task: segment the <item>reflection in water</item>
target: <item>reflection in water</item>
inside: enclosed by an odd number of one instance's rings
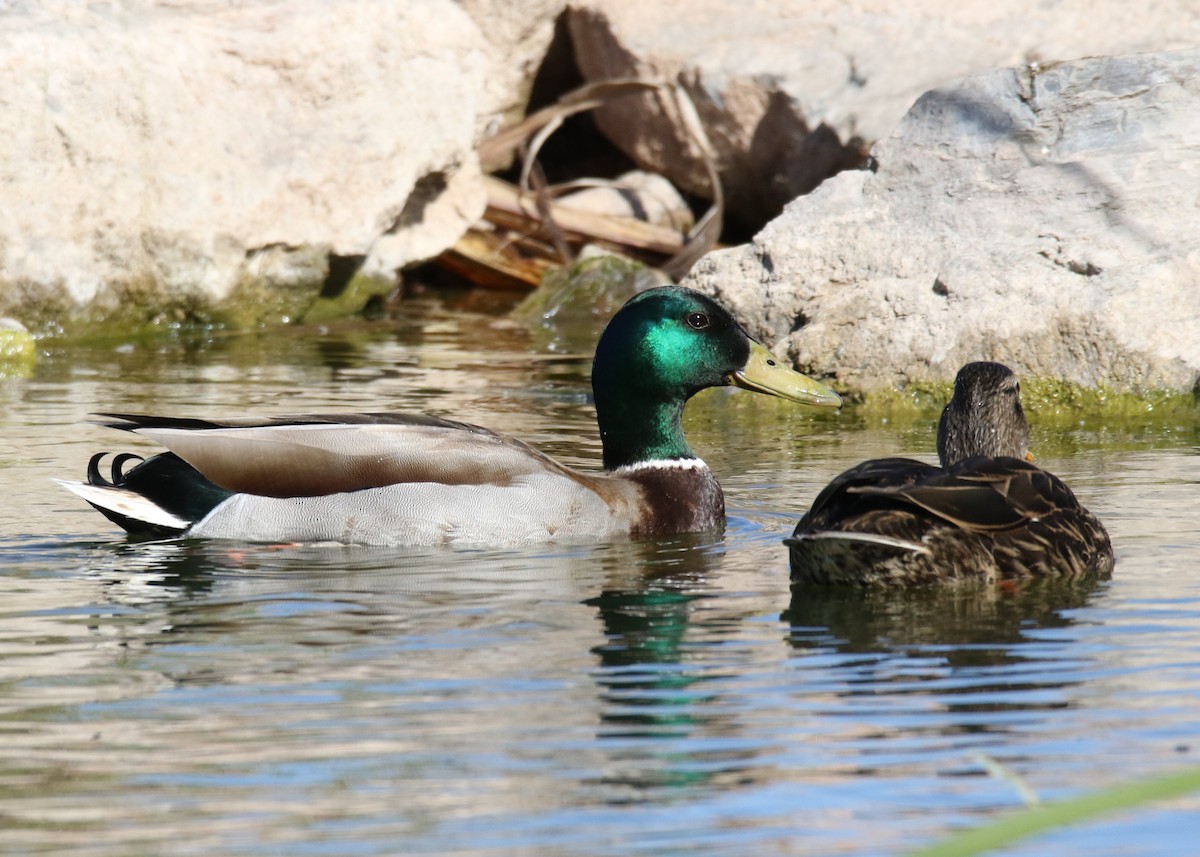
[[[1098,579],[1082,580],[1027,580],[1010,587],[980,586],[930,587],[908,590],[863,590],[851,587],[793,586],[789,609],[780,617],[791,626],[790,640],[798,649],[834,646],[843,652],[883,652],[909,649],[940,651],[950,666],[1009,663],[1021,657],[1012,645],[1029,641],[1028,632],[1041,628],[1068,628],[1075,622],[1062,611],[1084,606],[1103,583]]]
[[[584,602],[597,610],[606,641],[592,650],[600,662],[594,674],[601,702],[599,734],[609,762],[595,782],[609,788],[609,803],[642,802],[663,792],[712,785],[755,764],[757,750],[738,740],[740,728],[728,708],[723,708],[717,682],[729,676],[723,664],[720,643],[728,628],[741,618],[715,608],[714,599],[720,594],[708,576],[718,567],[721,556],[717,545],[703,544],[703,537],[684,537],[666,542],[646,543],[640,575],[618,587],[609,583],[599,595]]]
[[[787,643],[796,654],[792,683],[774,688],[792,698],[782,731],[822,734],[822,746],[795,750],[813,773],[897,773],[930,763],[930,752],[939,740],[948,770],[981,778],[983,769],[969,761],[973,752],[994,753],[1005,736],[1028,729],[1047,729],[1046,716],[1073,707],[1069,690],[1087,680],[1090,671],[1078,653],[1068,651],[1075,610],[1086,607],[1104,583],[1085,581],[1026,581],[1014,588],[976,587],[934,588],[905,592],[798,586],[782,618],[788,625]],[[681,554],[688,559],[665,573],[648,556],[643,576],[585,601],[597,610],[607,641],[592,650],[600,661],[594,676],[602,703],[600,735],[609,761],[599,782],[611,788],[610,803],[639,802],[671,792],[735,782],[769,782],[779,761],[745,720],[745,676],[738,676],[728,631],[748,617],[735,615],[722,599],[713,552],[701,549]],[[825,730],[812,725],[811,716],[844,723]],[[759,687],[749,692],[770,699]]]
[[[86,577],[103,582],[112,601],[128,605],[140,605],[152,602],[167,602],[182,598],[201,595],[211,591],[218,566],[213,564],[214,552],[211,547],[198,542],[180,541],[146,541],[126,540],[98,546],[94,560],[85,571]]]
[[[972,753],[995,753],[1004,737],[1027,730],[1047,730],[1049,715],[1073,707],[1070,689],[1088,680],[1088,663],[1068,646],[1077,620],[1070,611],[1085,607],[1104,584],[1095,580],[1025,580],[1010,588],[978,585],[910,590],[864,590],[847,587],[793,586],[791,603],[780,618],[789,625],[788,644],[801,655],[797,665],[803,676],[808,656],[815,676],[825,677],[832,671],[840,677],[834,687],[822,686],[827,698],[814,700],[813,713],[853,723],[847,737],[859,754],[852,768],[856,773],[878,773],[882,767],[912,765],[914,758],[897,751],[908,743],[916,751],[941,735],[953,741],[961,755],[950,767],[957,770]],[[983,769],[973,765],[966,773],[981,777]],[[1056,641],[1047,645],[1047,633]]]

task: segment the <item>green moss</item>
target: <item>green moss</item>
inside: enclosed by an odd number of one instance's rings
[[[299,317],[304,323],[324,323],[361,313],[373,303],[387,297],[395,287],[394,281],[388,278],[356,273],[350,279],[342,290],[335,295],[319,295]]]
[[[1200,419],[1196,395],[1166,390],[1155,390],[1140,394],[1113,391],[1107,388],[1089,388],[1059,379],[1043,378],[1029,378],[1021,381],[1021,400],[1031,419],[1040,423],[1075,422],[1081,419],[1094,418],[1139,420],[1151,416],[1158,421],[1170,419],[1193,421]],[[914,382],[899,390],[886,390],[865,394],[861,406],[864,414],[870,417],[885,417],[895,419],[924,419],[931,415],[937,416],[952,394],[954,384],[947,382]]]
[[[1032,379],[1022,383],[1022,401],[1028,411],[1042,419],[1057,417],[1075,418],[1081,415],[1102,415],[1113,417],[1137,418],[1152,414],[1158,419],[1175,418],[1196,418],[1198,412],[1196,395],[1159,389],[1140,394],[1117,392],[1107,388],[1087,388],[1057,379]]]
[[[582,260],[569,267],[549,272],[535,291],[513,310],[512,317],[530,326],[537,347],[557,351],[587,351],[593,347],[603,327],[620,306],[633,295],[652,286],[662,284],[661,276],[649,267],[628,258],[614,255],[601,255]]]
[[[1033,430],[1032,447],[1039,459],[1072,454],[1085,450],[1133,451],[1183,443],[1200,443],[1200,407],[1194,394],[1157,390],[1144,394],[1120,393],[1104,388],[1089,388],[1056,379],[1031,378],[1022,380],[1022,400]],[[933,438],[941,410],[952,394],[952,383],[920,382],[899,390],[890,390],[866,394],[861,402],[846,408],[842,416],[844,427],[880,427],[898,436],[929,435],[928,450],[933,452]]]
[[[267,265],[272,273],[261,276],[246,274],[224,299],[214,301],[199,295],[168,294],[161,283],[145,278],[112,283],[87,307],[78,307],[63,288],[54,290],[12,287],[6,306],[17,312],[36,335],[77,342],[138,342],[222,330],[249,330],[298,322],[323,323],[356,315],[394,289],[393,279],[354,274],[332,294],[326,276],[327,254],[320,250],[278,252]]]
[[[864,394],[860,397],[850,397],[852,401],[857,398],[863,414],[869,418],[882,417],[892,419],[927,419],[930,414],[938,413],[949,399],[953,389],[953,383],[937,382],[912,382],[902,389],[888,389]]]
[[[37,351],[34,337],[21,325],[8,319],[0,319],[0,377],[27,377],[32,371],[37,359]]]
[[[148,341],[183,330],[203,330],[227,324],[227,314],[222,307],[198,297],[165,295],[158,285],[145,281],[128,281],[111,285],[89,305],[80,307],[71,300],[64,290],[44,291],[35,299],[27,298],[16,303],[21,316],[37,336],[76,342]]]

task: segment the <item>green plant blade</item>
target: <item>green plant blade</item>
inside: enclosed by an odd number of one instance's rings
[[[1009,815],[985,826],[968,830],[927,848],[910,853],[910,857],[974,857],[1034,835],[1068,826],[1093,817],[1129,810],[1144,804],[1179,797],[1200,789],[1200,767],[1190,767],[1180,772],[1119,786],[1051,804],[1041,805]]]

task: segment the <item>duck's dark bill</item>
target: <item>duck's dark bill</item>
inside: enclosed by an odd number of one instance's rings
[[[781,397],[793,401],[816,406],[841,407],[842,401],[839,395],[825,385],[789,368],[776,358],[762,345],[752,341],[750,354],[744,367],[730,375],[730,382],[736,386]]]

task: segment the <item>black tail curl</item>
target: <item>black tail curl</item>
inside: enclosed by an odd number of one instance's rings
[[[190,465],[173,453],[165,452],[148,458],[129,452],[114,455],[110,468],[111,480],[102,473],[102,461],[112,453],[102,452],[92,456],[87,467],[87,482],[93,486],[118,489],[140,495],[185,522],[196,522],[233,493],[212,483]],[[132,534],[144,536],[168,536],[181,534],[185,528],[172,528],[130,518],[118,512],[96,506],[100,511]],[[126,468],[130,462],[137,462],[134,466]]]
[[[100,471],[100,464],[104,457],[111,453],[101,452],[92,456],[89,462],[87,473],[87,480],[89,484],[102,487],[122,487],[126,485],[127,475],[124,470],[124,465],[133,459],[140,463],[145,461],[144,457],[133,453],[121,453],[115,456],[111,466],[112,481],[104,478]]]

